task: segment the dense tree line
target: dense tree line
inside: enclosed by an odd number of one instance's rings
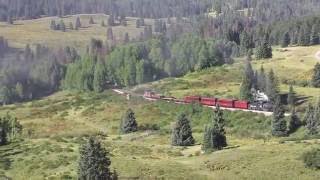
[[[170,43],[165,37],[161,36],[145,42],[118,46],[112,50],[109,54],[105,55],[106,46],[101,41],[95,40],[90,49],[96,49],[73,64],[68,65],[65,79],[63,84],[66,89],[74,89],[88,91],[101,91],[109,83],[126,86],[130,86],[147,82],[170,76],[180,76],[186,74],[187,72],[199,70],[213,66],[216,66],[231,62],[230,53],[225,53],[228,48],[211,40],[204,40],[195,36],[187,36],[177,41]]]
[[[22,51],[12,49],[1,61],[0,76],[1,74],[0,85],[0,101],[2,104],[6,104],[19,101],[23,101],[33,99],[45,95],[47,95],[58,90],[60,86],[60,82],[64,76],[65,72],[65,64],[72,62],[78,57],[77,52],[73,49],[68,47],[64,49],[60,49],[56,51],[51,50],[41,45],[37,45],[31,49],[30,45],[26,45],[25,49]]]

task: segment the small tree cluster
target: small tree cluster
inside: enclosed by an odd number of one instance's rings
[[[186,114],[183,113],[179,115],[177,121],[174,126],[173,128],[172,135],[172,145],[175,146],[189,146],[194,144],[195,142],[195,141],[192,135],[192,131],[189,119],[187,118]]]
[[[51,20],[50,27],[51,30],[53,30],[65,32],[66,30],[66,26],[63,20],[61,19],[59,23],[58,24],[54,21],[56,20]]]
[[[135,115],[132,109],[128,109],[122,118],[121,124],[120,125],[120,129],[121,133],[125,134],[133,132],[136,132],[138,129],[138,125],[136,120]]]
[[[320,102],[318,99],[318,101],[315,105],[309,104],[305,113],[304,119],[303,120],[308,131],[308,134],[313,135],[318,134],[320,129]]]
[[[22,126],[17,119],[7,114],[6,116],[2,117],[0,117],[0,147],[1,145],[5,145],[9,142],[13,140],[21,134],[22,130]]]
[[[213,119],[211,123],[205,127],[203,142],[202,149],[207,152],[209,152],[215,150],[221,150],[222,148],[227,146],[227,142],[226,139],[224,125],[225,127],[225,121],[223,117],[223,112],[220,108],[218,105],[215,111]]]
[[[267,33],[264,38],[257,48],[256,54],[256,58],[259,59],[263,59],[272,58],[272,48],[270,43],[269,36]]]
[[[314,68],[313,70],[313,74],[311,82],[312,86],[318,88],[320,87],[320,64],[318,63],[317,63]]]
[[[275,136],[286,136],[287,134],[287,125],[284,114],[285,112],[285,111],[281,103],[281,101],[279,95],[276,99],[275,103],[273,105],[273,111],[272,128],[272,135]]]
[[[95,180],[99,179],[110,180],[116,180],[118,179],[116,171],[112,172],[111,173],[109,166],[111,165],[111,161],[109,157],[110,155],[108,151],[104,148],[102,146],[100,142],[96,139],[92,137],[88,140],[88,142],[87,143],[80,147],[80,156],[78,168],[78,179],[81,180]]]

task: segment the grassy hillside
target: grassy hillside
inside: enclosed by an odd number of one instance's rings
[[[3,22],[0,22],[0,36],[4,36],[14,47],[23,48],[27,44],[34,44],[38,43],[42,44],[46,44],[50,47],[69,46],[76,47],[84,49],[89,43],[91,38],[95,38],[100,39],[106,41],[108,15],[102,15],[96,14],[98,15],[79,15],[81,21],[82,27],[78,31],[69,29],[69,23],[72,22],[74,26],[78,16],[69,16],[61,18],[56,17],[46,17],[38,19],[32,20],[15,21],[14,25],[9,25]],[[127,20],[127,26],[116,26],[112,27],[114,35],[117,41],[122,41],[126,32],[130,33],[129,34],[130,38],[137,38],[143,30],[143,27],[139,28],[136,28],[136,18],[132,18],[128,17]],[[58,24],[62,18],[67,28],[66,32],[56,31],[50,30],[50,24],[51,20],[55,20]],[[93,17],[95,24],[91,25],[89,22],[90,17]],[[147,19],[145,21],[146,24],[153,24],[153,20]],[[101,27],[101,21],[104,20],[106,27]]]
[[[107,149],[112,153],[112,167],[117,169],[122,179],[130,178],[149,179],[159,178],[170,179],[252,179],[259,176],[263,179],[315,179],[320,176],[320,172],[306,169],[299,158],[304,151],[316,146],[316,141],[300,141],[283,143],[283,139],[273,139],[270,135],[270,119],[262,115],[240,112],[225,112],[227,123],[228,149],[206,155],[201,153],[201,145],[203,128],[210,120],[212,110],[195,105],[187,105],[181,106],[164,102],[149,102],[137,97],[128,101],[123,97],[108,91],[99,95],[91,94],[77,94],[65,92],[58,93],[50,97],[28,103],[0,107],[0,114],[10,113],[20,119],[24,127],[23,140],[15,142],[7,146],[0,147],[0,174],[17,179],[23,179],[27,176],[31,179],[76,179],[78,148],[80,144],[84,143],[87,136],[92,135],[98,135]],[[182,148],[170,146],[170,131],[173,123],[180,112],[186,112],[191,119],[193,130],[197,145],[190,147]],[[142,130],[130,135],[119,135],[118,130],[122,113],[129,107],[134,109],[139,124],[150,125],[156,124],[161,129],[158,131]],[[300,137],[304,130],[303,128],[291,137]]]
[[[140,92],[144,89],[152,89],[165,94],[180,97],[187,95],[210,95],[220,97],[238,98],[239,90],[242,77],[243,67],[243,59],[236,59],[236,62],[232,65],[227,65],[220,67],[213,68],[199,72],[192,73],[180,78],[169,78],[156,82],[135,87],[135,91]],[[292,47],[284,48],[274,47],[273,58],[268,60],[256,60],[252,62],[254,69],[259,70],[262,65],[267,73],[272,67],[279,78],[281,85],[281,90],[286,93],[289,89],[288,84],[295,83],[294,87],[297,95],[304,96],[318,97],[320,94],[320,90],[315,88],[309,87],[309,82],[312,76],[313,71],[312,70],[314,66],[318,61],[315,56],[316,52],[320,50],[320,46],[313,46],[309,47]]]

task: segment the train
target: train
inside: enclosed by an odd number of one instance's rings
[[[143,97],[152,100],[163,100],[171,102],[173,102],[181,104],[188,104],[195,103],[200,104],[206,106],[218,106],[226,108],[243,109],[247,110],[251,110],[264,111],[271,112],[273,108],[271,103],[266,101],[253,101],[251,102],[243,100],[227,99],[212,97],[192,96],[186,96],[182,99],[178,99],[174,97],[167,97],[156,93],[152,91],[145,91]]]

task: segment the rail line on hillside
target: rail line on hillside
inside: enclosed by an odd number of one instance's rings
[[[151,101],[158,101],[161,99],[156,99],[144,97],[145,96],[135,93],[134,93],[127,91],[119,89],[112,89],[112,91],[120,95],[127,96],[128,94],[132,96],[141,97],[142,97],[146,100]],[[251,112],[259,114],[264,114],[266,116],[272,116],[273,114],[273,112],[260,111],[256,110],[243,109],[235,108],[231,108],[221,107],[219,108],[223,110],[234,111],[238,111]],[[167,101],[168,103],[183,104],[187,104],[187,103],[172,101]],[[216,106],[206,106],[213,109],[216,109]],[[290,116],[290,114],[289,113],[285,113],[285,116]],[[162,100],[165,101],[167,100]]]

